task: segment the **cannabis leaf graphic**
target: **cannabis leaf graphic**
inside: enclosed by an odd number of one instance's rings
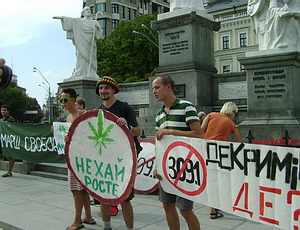
[[[88,122],[88,124],[91,130],[95,136],[88,136],[88,138],[94,141],[95,141],[95,147],[98,146],[99,146],[99,151],[100,157],[102,154],[102,145],[107,150],[106,143],[111,143],[115,142],[115,140],[108,137],[111,131],[114,127],[114,124],[110,124],[106,129],[104,132],[104,118],[103,111],[101,110],[99,110],[98,115],[98,129],[97,131],[91,122]]]

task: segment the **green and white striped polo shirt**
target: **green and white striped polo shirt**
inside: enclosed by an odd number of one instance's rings
[[[161,107],[163,108],[158,111],[156,118],[156,130],[160,129],[161,128],[166,129],[170,129],[186,131],[190,131],[190,129],[188,125],[189,122],[195,121],[199,121],[199,120],[196,109],[191,102],[183,100],[178,99],[177,98],[169,110],[169,114],[164,111],[165,106]]]

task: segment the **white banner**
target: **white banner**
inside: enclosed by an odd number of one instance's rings
[[[54,138],[56,145],[58,154],[64,154],[65,142],[64,138],[68,133],[71,123],[61,122],[53,122],[53,132]]]
[[[275,226],[287,230],[300,230],[300,224],[300,152],[300,148],[292,148],[216,141],[192,138],[169,136],[164,136],[161,141],[156,141],[156,164],[158,172],[163,176],[161,184],[165,191],[172,193],[203,204],[223,210],[229,213],[255,221]]]
[[[158,181],[153,175],[154,166],[155,154],[155,140],[153,139],[148,138],[144,138],[139,140],[140,143],[143,148],[143,150],[139,153],[138,157],[137,176],[135,182],[134,189],[135,187],[135,193],[142,194],[148,194],[153,192],[158,189]]]
[[[116,124],[117,118],[115,115],[107,111],[97,110],[90,110],[78,117],[72,124],[69,130],[70,141],[66,145],[65,153],[68,166],[77,179],[90,194],[102,203],[116,205],[124,202],[132,191],[136,173],[136,151],[134,143],[133,135],[125,125],[121,127]]]

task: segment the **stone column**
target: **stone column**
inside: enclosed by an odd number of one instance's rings
[[[300,52],[278,52],[271,50],[269,51],[256,51],[249,54],[244,58],[239,59],[240,63],[244,65],[247,72],[248,98],[248,106],[247,119],[238,126],[243,137],[246,137],[249,129],[251,128],[253,136],[258,140],[268,138],[283,138],[286,129],[291,137],[292,136],[296,139],[300,140],[300,135],[299,131],[300,125],[300,66]]]
[[[165,14],[159,15],[158,20],[152,22],[152,27],[159,32],[159,67],[157,71],[157,75],[164,74],[170,74],[175,81],[176,89],[176,93],[179,98],[183,98],[189,100],[196,106],[199,111],[203,110],[207,112],[211,112],[212,100],[212,92],[211,77],[216,71],[214,64],[214,41],[213,32],[220,29],[220,24],[213,21],[211,16],[204,13],[199,15],[198,11],[188,11],[184,9],[183,11],[175,11]],[[150,97],[150,108],[156,105],[154,97]],[[152,78],[149,83],[151,86]]]

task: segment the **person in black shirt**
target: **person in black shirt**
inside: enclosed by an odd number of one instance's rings
[[[98,109],[106,110],[118,116],[117,124],[121,126],[126,125],[133,134],[135,136],[135,140],[137,140],[137,137],[141,135],[141,130],[136,119],[136,117],[133,110],[127,103],[117,100],[114,95],[120,91],[120,87],[116,81],[113,78],[105,76],[105,77],[100,78],[96,85],[96,92],[101,98],[103,103]],[[123,216],[127,229],[133,229],[133,209],[130,201],[134,196],[134,189],[126,201],[122,204],[121,204]],[[111,206],[101,203],[101,211],[102,219],[104,223],[104,229],[107,230],[111,229],[110,218],[110,214]],[[135,145],[138,146],[138,144]]]

